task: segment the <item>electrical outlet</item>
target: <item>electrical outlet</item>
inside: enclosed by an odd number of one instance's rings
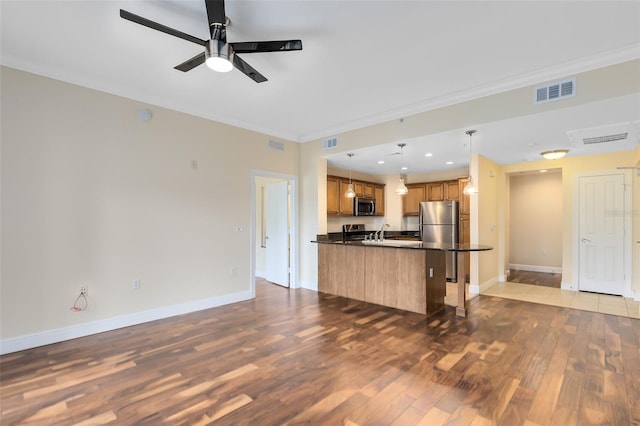
[[[135,289],[139,289],[140,287],[140,279],[135,279],[133,280],[132,281],[132,288]]]
[[[80,293],[85,296],[89,295],[88,294],[88,286],[81,286],[80,289]]]

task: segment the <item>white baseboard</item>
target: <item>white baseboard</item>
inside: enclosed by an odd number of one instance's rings
[[[562,267],[544,266],[535,265],[513,264],[509,264],[509,268],[515,270],[520,270],[536,272],[555,273],[562,273]]]
[[[469,293],[472,294],[479,294],[484,291],[488,289],[498,283],[498,278],[499,277],[495,276],[484,282],[479,285],[469,285]]]
[[[301,288],[302,288],[318,292],[318,284],[316,280],[316,282],[312,282],[304,281],[300,280],[299,283]]]
[[[251,290],[217,297],[190,302],[124,315],[46,331],[15,337],[0,340],[0,355],[19,351],[103,332],[165,318],[238,302],[251,299]]]
[[[562,281],[561,284],[561,289],[564,290],[576,291],[579,289],[575,288],[572,282],[566,282]]]

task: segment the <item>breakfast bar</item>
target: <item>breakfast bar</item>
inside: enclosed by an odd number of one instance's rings
[[[417,241],[388,240],[374,241],[341,241],[320,239],[312,242],[318,243],[318,290],[322,292],[419,313],[429,316],[443,309],[446,292],[446,263],[445,252],[456,252],[458,257],[458,300],[456,310],[457,316],[466,316],[465,257],[468,253],[491,250],[490,246],[482,245],[429,243]]]

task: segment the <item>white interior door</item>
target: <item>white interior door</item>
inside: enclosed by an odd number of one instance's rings
[[[289,225],[288,208],[289,204],[288,199],[288,181],[284,181],[266,185],[265,217],[266,229],[266,253],[265,257],[266,269],[265,273],[267,281],[284,286],[289,287]]]
[[[611,174],[579,177],[579,290],[619,295],[624,295],[625,281],[624,273],[625,269],[624,258],[625,235],[624,230],[624,174],[612,172]]]

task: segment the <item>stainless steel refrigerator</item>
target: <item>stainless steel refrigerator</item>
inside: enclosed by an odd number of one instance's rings
[[[421,238],[423,242],[430,242],[450,244],[459,243],[459,231],[458,227],[459,219],[459,206],[458,201],[433,201],[431,202],[421,202],[419,221]],[[447,281],[457,282],[457,260],[455,252],[448,252],[446,262],[446,275]]]

